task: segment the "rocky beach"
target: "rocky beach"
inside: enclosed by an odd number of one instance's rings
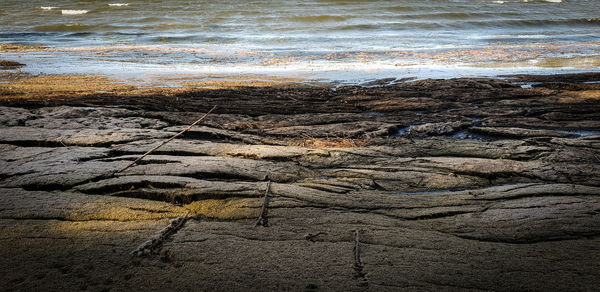
[[[518,75],[489,78],[424,79],[387,79],[351,86],[283,80],[234,80],[182,81],[176,86],[144,87],[106,77],[89,75],[34,75],[4,72],[0,77],[0,241],[0,291],[63,290],[118,291],[145,290],[310,291],[485,290],[524,291],[591,291],[597,289],[600,270],[600,73],[552,75]],[[117,173],[141,155],[192,124],[214,106],[218,107],[206,119],[131,167]]]

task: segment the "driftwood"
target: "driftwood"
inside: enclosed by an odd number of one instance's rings
[[[363,270],[364,268],[363,264],[360,257],[360,242],[359,231],[357,228],[355,231],[355,238],[354,257],[354,261],[353,268],[355,271],[355,277],[360,279],[360,281],[359,285],[362,286],[367,286],[368,284],[367,280],[366,279],[366,275]]]
[[[201,117],[201,118],[197,120],[185,129],[168,139],[162,142],[162,143],[148,151],[124,168],[115,172],[114,174],[119,173],[129,168],[134,165],[140,161],[145,157],[161,147],[184,133],[188,131],[194,126],[206,118],[209,114],[215,110],[217,106],[215,104],[215,106]]]
[[[325,235],[328,233],[324,232],[318,232],[314,234],[310,233],[306,235],[305,236],[304,238],[309,241],[314,241],[314,237],[315,238],[320,235]]]
[[[149,255],[153,253],[163,245],[164,241],[181,229],[187,220],[187,218],[191,211],[188,211],[185,216],[174,219],[171,223],[158,234],[140,245],[137,249],[134,250],[131,254],[135,256],[144,256]]]
[[[362,263],[360,257],[360,246],[359,229],[355,230],[355,238],[354,257],[354,266],[362,266]]]
[[[260,216],[259,217],[256,222],[255,221],[254,227],[261,225],[264,227],[268,227],[268,219],[267,217],[268,211],[269,197],[270,199],[269,192],[270,194],[271,181],[269,180],[267,184],[266,191],[265,190],[264,200]]]

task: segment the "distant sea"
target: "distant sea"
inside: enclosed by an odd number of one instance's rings
[[[363,1],[358,0],[322,1],[235,0],[207,1],[175,0],[168,1],[148,0],[106,1],[84,0],[33,1],[3,0],[0,6],[0,43],[12,43],[44,45],[50,49],[34,52],[0,52],[1,58],[20,61],[27,64],[22,70],[34,73],[67,73],[108,74],[130,76],[179,73],[224,74],[265,74],[348,81],[388,77],[445,77],[523,73],[550,73],[600,71],[600,1],[596,0],[407,0]]]

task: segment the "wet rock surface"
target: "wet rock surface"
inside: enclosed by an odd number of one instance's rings
[[[600,271],[600,84],[583,83],[600,79],[598,73],[550,77],[520,76],[503,79],[420,80],[375,87],[347,86],[335,90],[319,87],[256,87],[216,90],[187,89],[169,95],[159,89],[135,95],[87,94],[46,97],[5,92],[0,107],[0,224],[0,282],[5,290],[76,289],[97,291],[146,290],[352,290],[596,290]],[[219,108],[202,123],[125,171],[115,173],[156,145],[186,127],[214,105]],[[131,253],[149,239],[162,241],[141,257]],[[266,226],[252,227],[261,213],[269,218]],[[522,88],[518,82],[538,82],[530,88]],[[168,237],[161,234],[167,226],[174,226]]]

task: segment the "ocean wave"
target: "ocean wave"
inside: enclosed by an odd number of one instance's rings
[[[49,6],[41,6],[40,9],[45,10],[52,10],[57,8],[59,7]]]
[[[93,33],[85,31],[83,32],[75,32],[64,35],[64,36],[72,38],[78,38],[87,37],[93,34]]]
[[[89,12],[88,10],[64,10],[64,9],[60,12],[64,15],[78,15],[85,14]]]
[[[55,24],[53,25],[47,25],[37,26],[33,28],[35,31],[42,32],[78,32],[87,31],[92,29],[92,27],[82,24]]]
[[[351,24],[335,26],[330,28],[333,31],[337,30],[341,31],[362,30],[399,30],[407,28],[426,29],[425,30],[450,28],[457,29],[463,29],[484,28],[495,27],[499,28],[506,27],[538,27],[567,26],[595,26],[600,26],[600,18],[593,18],[553,19],[510,19],[488,20],[481,20],[483,17],[479,19],[465,21],[461,20],[437,21],[426,21],[433,18],[424,17],[422,21],[416,20],[411,20],[404,22],[374,23],[372,24]]]
[[[562,0],[511,0],[513,1],[507,0],[495,0],[489,2],[495,4],[515,3],[528,3],[539,2],[558,3],[562,3]]]
[[[109,3],[108,6],[113,7],[120,7],[129,6],[129,3]]]
[[[175,42],[186,41],[198,39],[198,37],[194,35],[181,35],[179,36],[158,36],[151,38],[153,42],[160,42],[164,43]]]
[[[500,35],[472,35],[467,37],[468,39],[485,40],[498,40],[498,41],[510,39],[545,39],[553,37],[551,35],[539,34],[502,34]]]
[[[125,22],[132,23],[159,23],[167,21],[171,21],[173,20],[169,18],[152,16],[152,17],[132,18],[127,19],[127,21]]]
[[[194,24],[174,23],[162,23],[154,25],[139,27],[139,29],[144,30],[161,30],[174,31],[178,30],[195,29],[200,29],[204,28],[204,26],[200,24]]]
[[[337,30],[376,30],[381,28],[381,26],[380,25],[370,24],[358,24],[354,25],[347,25],[341,26],[334,28]]]
[[[327,15],[316,15],[314,16],[295,16],[290,18],[291,21],[300,22],[325,22],[342,21],[346,20],[350,18],[349,16]]]
[[[102,33],[107,36],[142,36],[146,35],[146,33],[140,32],[124,32],[112,31],[109,31]]]
[[[344,31],[353,30],[386,30],[391,29],[391,30],[415,28],[419,29],[432,29],[443,28],[447,26],[437,22],[399,22],[395,23],[373,24],[367,24],[345,25],[332,28],[334,30],[340,30]]]
[[[13,38],[20,38],[18,39],[29,38],[42,37],[47,36],[47,33],[41,32],[0,32],[0,39],[4,38],[8,39]]]
[[[408,6],[390,6],[392,7],[388,7],[385,9],[392,11],[413,11],[414,9],[414,7]]]
[[[452,24],[449,26],[457,27],[461,27],[465,24],[475,27],[490,27],[523,26],[550,26],[557,25],[555,26],[574,25],[590,25],[595,26],[600,25],[600,18],[574,18],[572,19],[520,19],[488,21],[468,21],[461,23]]]
[[[403,18],[414,19],[464,19],[474,17],[481,17],[490,16],[490,14],[473,12],[474,13],[456,12],[445,12],[441,13],[428,13],[420,14],[404,15]]]

